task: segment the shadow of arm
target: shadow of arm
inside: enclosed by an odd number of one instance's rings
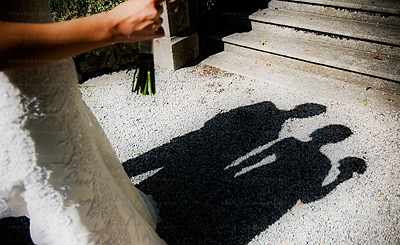
[[[352,178],[354,172],[359,174],[363,174],[366,170],[366,166],[365,161],[359,158],[353,157],[348,157],[339,161],[340,165],[339,167],[340,173],[334,181],[327,185],[321,187],[317,187],[315,190],[311,190],[304,196],[301,199],[303,203],[308,203],[316,201],[326,196],[340,184]]]
[[[136,157],[128,160],[123,163],[124,170],[125,170],[129,177],[136,176],[153,170],[161,168],[166,165],[165,164],[166,162],[165,158],[160,149],[154,149],[150,151]]]

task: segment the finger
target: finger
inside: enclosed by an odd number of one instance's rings
[[[151,21],[147,21],[143,23],[142,24],[139,28],[142,29],[142,32],[147,33],[150,35],[154,35],[155,32],[156,34],[161,27],[164,19],[160,18],[159,19]]]
[[[158,38],[159,38],[164,36],[165,34],[164,30],[161,26],[160,29],[159,27],[155,34],[157,39]]]
[[[157,10],[157,14],[155,18],[157,19],[158,17],[159,19],[162,14],[164,9],[162,3],[164,1],[156,1],[155,4],[155,9]]]
[[[163,6],[161,6],[157,9],[158,13],[156,18],[160,18],[160,17],[162,14],[164,9]]]
[[[144,36],[143,40],[149,40],[157,38],[161,38],[161,37],[165,36],[165,33],[163,28],[161,26],[157,31],[152,33],[152,34]]]
[[[158,0],[154,2],[156,7],[156,8],[161,7],[162,7],[162,6],[165,1],[166,0]]]
[[[159,18],[155,20],[154,23],[154,27],[153,28],[157,30],[158,29],[162,26],[163,20],[162,18]]]

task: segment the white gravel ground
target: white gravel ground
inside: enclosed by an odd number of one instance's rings
[[[306,103],[315,103],[326,107],[326,112],[303,119],[295,118],[287,119],[281,127],[278,138],[271,138],[269,142],[240,155],[240,160],[259,153],[286,138],[292,137],[302,142],[309,142],[311,133],[318,129],[334,124],[346,126],[352,131],[352,135],[337,143],[323,145],[320,150],[330,160],[331,168],[323,183],[325,186],[335,181],[339,175],[339,161],[347,157],[355,157],[365,161],[366,169],[364,173],[356,173],[327,194],[310,202],[299,200],[285,210],[280,212],[277,218],[269,218],[269,212],[259,212],[249,211],[249,216],[257,216],[257,218],[242,217],[253,230],[245,235],[240,233],[234,222],[226,226],[222,216],[216,216],[215,220],[209,219],[210,224],[216,226],[224,223],[223,229],[231,230],[233,234],[222,232],[220,240],[215,238],[212,230],[192,216],[187,216],[194,221],[183,226],[174,226],[167,211],[176,212],[166,201],[157,199],[164,194],[169,197],[174,190],[168,190],[168,186],[148,187],[145,181],[154,181],[155,185],[163,172],[162,167],[152,169],[153,177],[146,179],[145,175],[133,178],[141,189],[154,196],[155,201],[159,203],[162,221],[159,225],[159,234],[170,244],[256,244],[400,244],[400,148],[399,97],[380,93],[372,89],[355,90],[352,98],[334,100],[335,96],[326,96],[318,93],[297,91],[271,83],[267,78],[261,81],[221,71],[201,64],[195,66],[181,69],[174,72],[157,68],[156,74],[157,93],[153,96],[143,96],[130,93],[132,72],[119,72],[89,80],[81,88],[83,98],[103,127],[121,162],[132,161],[130,169],[135,169],[135,160],[142,156],[150,159],[153,151],[166,149],[190,141],[193,135],[205,136],[200,129],[209,121],[219,115],[230,115],[230,110],[267,102],[271,102],[281,111],[287,111]],[[185,195],[192,196],[178,188],[176,202],[187,200],[186,206],[200,207],[198,203],[191,203],[195,197],[185,199]],[[252,169],[238,169],[236,173],[243,173],[244,177],[264,170],[258,165]],[[175,178],[169,182],[185,179],[184,173],[177,169]],[[224,183],[237,180],[232,176],[220,180],[222,188],[226,187]],[[372,104],[365,106],[357,100],[371,97]],[[200,198],[209,206],[207,192],[200,191]],[[229,206],[219,207],[218,214],[229,213]],[[278,158],[264,158],[265,167]],[[184,231],[186,227],[204,234],[204,236]],[[353,85],[343,84],[342,89],[348,93]],[[207,154],[201,149],[195,149],[191,154]],[[188,192],[194,190],[189,183],[183,183]],[[207,173],[200,170],[201,178],[207,178]],[[191,166],[184,158],[179,164]],[[306,161],[316,160],[303,156]],[[257,120],[260,125],[267,122]],[[193,181],[193,186],[200,182]],[[228,167],[232,163],[224,163]],[[199,183],[199,189],[204,187]],[[294,155],[301,155],[300,151]],[[340,92],[335,90],[332,94]]]

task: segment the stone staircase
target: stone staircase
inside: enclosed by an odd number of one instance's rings
[[[223,12],[224,20],[217,31],[211,35],[212,44],[224,51],[217,54],[211,59],[211,65],[215,65],[212,61],[219,57],[224,60],[243,59],[262,60],[267,65],[273,64],[343,80],[348,82],[354,81],[363,86],[369,86],[394,93],[399,94],[400,74],[400,0],[273,0],[268,3],[268,8],[249,13],[241,12]]]

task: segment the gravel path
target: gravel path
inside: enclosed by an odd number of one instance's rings
[[[103,127],[124,167],[138,188],[153,196],[160,210],[161,222],[158,227],[158,234],[170,244],[400,244],[400,148],[399,97],[378,92],[373,89],[360,89],[344,83],[341,87],[350,97],[335,99],[334,93],[341,93],[338,88],[332,89],[330,96],[305,90],[301,92],[277,85],[277,81],[257,80],[225,72],[215,68],[200,64],[173,72],[157,68],[156,79],[157,92],[155,96],[142,96],[130,93],[132,72],[120,72],[87,81],[81,88],[83,98]],[[310,79],[310,75],[290,73],[298,79]],[[370,98],[373,103],[365,106],[358,99]]]

